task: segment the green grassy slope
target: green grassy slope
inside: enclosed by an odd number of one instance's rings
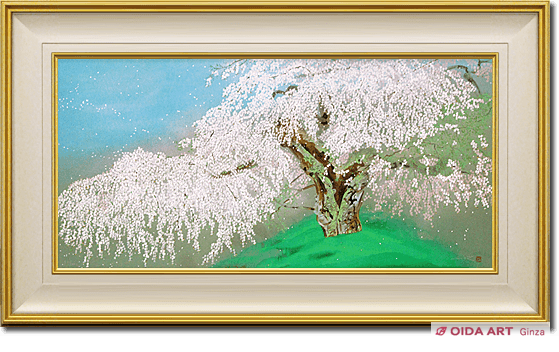
[[[285,231],[261,243],[248,247],[234,257],[217,262],[213,267],[224,268],[459,268],[478,267],[477,263],[460,257],[437,242],[421,239],[416,230],[399,220],[377,214],[365,214],[361,216],[363,230],[358,233],[325,238],[314,216],[309,216]]]

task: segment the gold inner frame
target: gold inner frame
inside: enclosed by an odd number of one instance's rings
[[[440,321],[487,322],[521,321],[526,322],[548,322],[550,318],[550,250],[549,246],[550,230],[550,12],[550,1],[465,1],[460,3],[449,1],[416,2],[408,1],[381,2],[376,0],[356,2],[251,2],[234,1],[208,2],[193,1],[187,2],[158,3],[153,1],[135,1],[115,3],[96,2],[56,1],[18,2],[1,1],[2,33],[2,151],[2,296],[1,319],[2,325],[45,324],[270,324],[427,324]],[[12,83],[12,14],[17,13],[33,13],[93,12],[102,13],[143,12],[352,12],[383,12],[396,13],[400,12],[497,13],[532,13],[538,15],[538,108],[538,237],[537,276],[538,282],[537,313],[533,314],[387,314],[228,314],[179,314],[175,315],[161,314],[58,314],[52,313],[14,314],[12,310],[12,221],[11,210],[12,188],[11,184],[12,144],[11,126],[12,122],[11,97]]]
[[[395,53],[253,53],[153,53],[89,52],[85,53],[69,52],[52,52],[51,57],[52,78],[51,82],[52,110],[52,210],[52,274],[59,274],[498,274],[498,65],[498,53],[489,53],[485,52],[475,53],[413,53],[409,52]],[[214,58],[229,59],[249,58],[254,59],[294,58],[313,59],[327,58],[352,59],[492,59],[492,75],[492,185],[493,189],[492,200],[491,268],[435,268],[431,269],[419,268],[285,268],[253,268],[249,269],[229,268],[72,268],[59,268],[58,263],[58,155],[58,59],[216,59]]]

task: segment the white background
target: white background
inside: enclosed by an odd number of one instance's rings
[[[135,328],[123,327],[22,327],[0,328],[0,352],[9,351],[76,351],[80,352],[129,351],[159,351],[165,349],[172,352],[185,351],[225,351],[229,352],[240,351],[246,352],[253,351],[328,351],[397,351],[407,349],[414,351],[495,351],[499,350],[532,351],[559,345],[559,333],[553,333],[557,328],[557,320],[556,305],[558,296],[553,283],[552,288],[552,334],[547,336],[489,336],[441,338],[431,335],[429,327],[237,327],[139,327]],[[555,47],[557,47],[557,1],[552,1],[552,103],[552,136],[557,136],[558,124],[553,122],[559,97],[556,87],[557,79]],[[555,167],[559,162],[557,150],[558,142],[552,142],[552,199],[552,223],[559,215],[559,211],[556,201],[556,185],[559,179]],[[552,282],[557,283],[556,260],[552,258]],[[552,257],[557,254],[557,239],[552,244]]]

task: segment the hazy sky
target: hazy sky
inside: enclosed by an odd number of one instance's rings
[[[209,87],[204,86],[213,66],[222,60],[167,59],[58,59],[58,129],[60,189],[79,178],[90,177],[110,166],[123,151],[131,151],[139,147],[163,150],[174,148],[174,143],[186,134],[186,126],[201,118],[208,108],[219,104],[223,87],[226,83],[217,80]]]
[[[166,138],[167,129],[176,121],[190,124],[201,117],[208,107],[220,102],[222,88],[220,80],[210,87],[205,88],[205,80],[211,72],[211,66],[220,60],[183,60],[161,59],[146,60],[114,59],[60,59],[59,64],[59,141],[61,149],[87,148],[94,151],[104,147],[131,145],[146,137],[148,133]]]

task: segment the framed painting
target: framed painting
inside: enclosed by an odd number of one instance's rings
[[[495,111],[497,54],[374,54],[360,53],[240,55],[238,59],[233,54],[163,55],[88,53],[53,53],[54,103],[54,203],[58,210],[53,213],[54,273],[82,273],[129,268],[208,268],[207,274],[222,268],[264,273],[309,272],[378,272],[377,268],[394,273],[405,271],[436,273],[496,273],[497,210],[495,189],[497,157],[494,148],[498,123]]]
[[[549,321],[549,193],[549,3],[543,2],[516,4],[484,2],[454,4],[300,3],[287,6],[269,1],[256,4],[179,2],[164,6],[148,2],[112,3],[49,3],[2,2],[3,67],[3,243],[2,324],[157,324],[341,324],[426,324],[436,321]]]

